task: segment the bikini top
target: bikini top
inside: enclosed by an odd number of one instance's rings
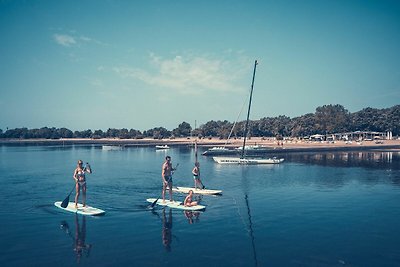
[[[77,177],[80,177],[85,178],[85,172],[82,170],[81,170],[77,172]]]

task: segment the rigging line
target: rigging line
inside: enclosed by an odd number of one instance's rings
[[[248,98],[244,98],[246,99],[244,100],[240,111],[232,127],[227,139],[226,144],[225,142],[224,147],[226,146],[232,134],[236,124],[237,124],[237,123],[239,119],[239,117],[240,117],[247,102]],[[249,95],[251,94],[249,93],[248,93]]]

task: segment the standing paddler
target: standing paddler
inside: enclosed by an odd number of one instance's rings
[[[197,138],[195,141],[195,165],[192,171],[193,176],[194,180],[194,185],[195,189],[199,188],[200,189],[205,189],[205,187],[200,178],[200,164],[198,161],[198,153],[197,142]]]
[[[194,184],[196,190],[198,188],[201,189],[205,189],[205,187],[200,178],[200,164],[199,162],[195,162],[195,165],[192,171],[193,176],[194,180]]]
[[[78,200],[80,193],[81,189],[82,191],[82,203],[84,208],[86,205],[86,180],[85,173],[93,173],[88,162],[84,168],[83,166],[83,162],[82,160],[78,160],[77,166],[75,170],[74,169],[73,179],[75,180],[76,186],[75,204],[75,208],[79,207],[78,206]]]
[[[165,202],[165,193],[168,186],[168,188],[170,197],[170,201],[173,201],[172,194],[172,189],[173,183],[172,178],[172,174],[175,169],[172,167],[171,158],[170,156],[166,156],[165,161],[162,166],[162,177],[163,183],[162,196],[164,204]]]

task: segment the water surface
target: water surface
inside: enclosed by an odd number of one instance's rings
[[[149,209],[145,199],[151,197],[159,197],[161,192],[161,165],[167,153],[172,156],[173,164],[180,163],[173,179],[176,185],[191,186],[193,182],[191,171],[194,160],[193,149],[188,147],[174,148],[168,151],[157,151],[152,148],[128,148],[116,151],[105,151],[99,146],[4,146],[0,147],[0,169],[1,193],[4,203],[0,209],[1,228],[0,232],[1,246],[0,266],[185,266],[337,266],[400,266],[400,152],[384,152],[308,153],[285,155],[285,162],[279,165],[257,166],[225,166],[214,163],[211,158],[200,157],[202,178],[207,188],[224,190],[222,196],[204,196],[200,202],[207,207],[205,212],[192,213],[160,208]],[[73,186],[72,174],[78,159],[90,162],[94,173],[88,177],[88,204],[106,210],[106,215],[101,217],[86,217],[64,212],[54,207],[53,203],[64,199]],[[183,200],[183,195],[175,194],[174,198]]]

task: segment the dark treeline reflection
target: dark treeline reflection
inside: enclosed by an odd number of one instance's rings
[[[368,184],[372,185],[379,184],[391,184],[396,186],[400,186],[400,151],[372,152],[367,152],[346,152],[324,153],[288,153],[284,155],[285,161],[282,165],[293,163],[298,163],[310,168],[315,165],[334,168],[329,170],[325,170],[316,173],[310,169],[310,174],[298,173],[302,177],[300,180],[299,176],[285,176],[284,179],[286,183],[306,185],[317,185],[323,188],[338,188],[346,185],[353,180],[357,180],[360,184]],[[270,181],[270,185],[275,183],[280,184],[283,182],[278,180]],[[355,169],[362,168],[358,171]]]
[[[298,162],[310,164],[316,164],[325,166],[340,167],[354,167],[377,168],[384,169],[388,168],[393,169],[400,169],[400,151],[388,151],[382,152],[374,151],[375,152],[370,151],[356,152],[345,152],[323,153],[303,153],[289,154],[285,155],[285,158],[293,162]]]

